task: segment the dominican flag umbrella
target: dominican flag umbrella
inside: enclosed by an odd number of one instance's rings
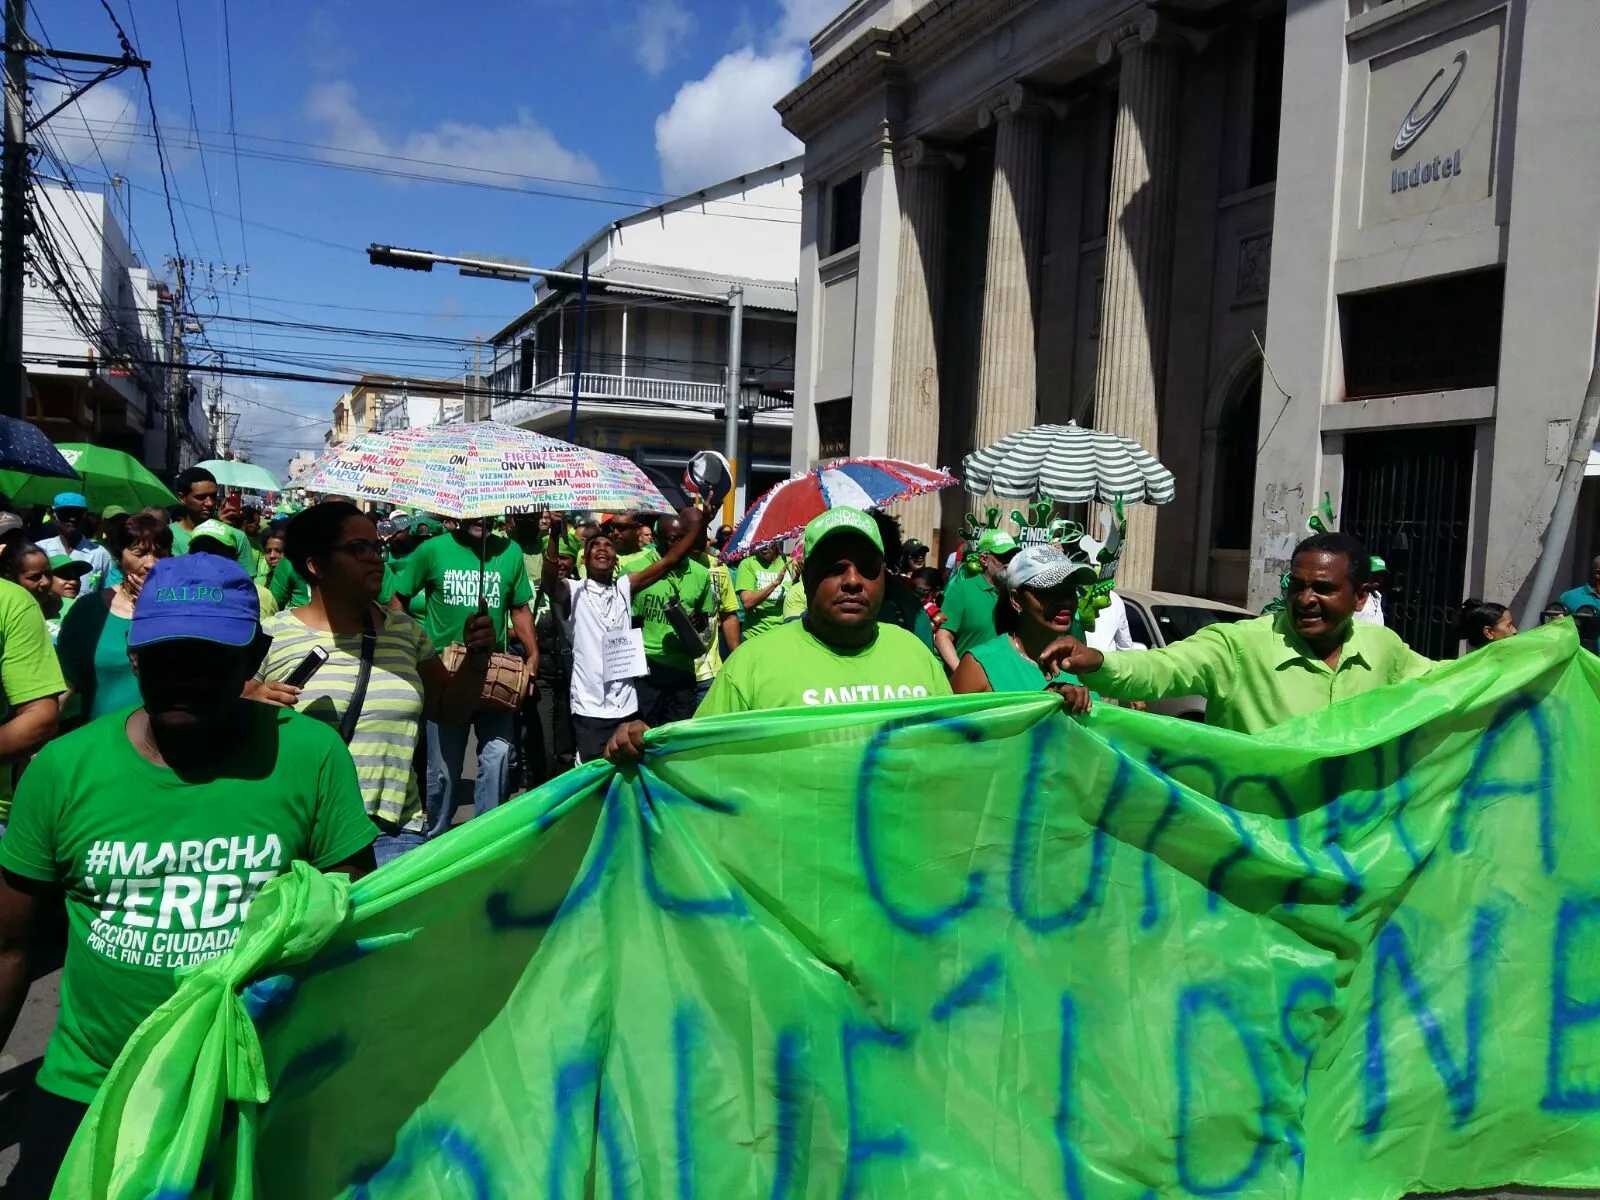
[[[1071,505],[1090,501],[1165,504],[1175,499],[1173,474],[1131,438],[1086,428],[1070,422],[1065,425],[1044,424],[1022,430],[968,455],[962,464],[963,486],[969,494],[1021,499],[1040,497]]]
[[[721,558],[730,562],[747,556],[763,546],[798,536],[810,521],[828,509],[843,506],[875,511],[908,499],[956,485],[959,481],[942,470],[889,458],[861,458],[840,461],[818,467],[769,489],[751,506],[737,525]]]

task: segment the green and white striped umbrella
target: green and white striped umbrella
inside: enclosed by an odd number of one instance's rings
[[[1064,503],[1110,502],[1164,504],[1175,499],[1173,474],[1133,439],[1068,423],[1064,425],[1044,424],[1019,431],[968,455],[962,465],[963,486],[969,494],[1021,499],[1040,497]]]

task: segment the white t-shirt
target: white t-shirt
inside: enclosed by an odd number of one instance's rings
[[[603,641],[605,633],[631,627],[631,590],[628,576],[622,575],[611,586],[602,585],[588,579],[569,579],[564,581],[569,591],[569,616],[562,621],[563,632],[574,649],[570,692],[572,713],[600,719],[618,719],[633,715],[639,708],[634,683],[629,680],[604,681]]]
[[[1115,590],[1109,593],[1109,605],[1098,614],[1093,628],[1085,631],[1085,639],[1090,647],[1104,654],[1120,650],[1125,650],[1134,648],[1125,602]]]
[[[1382,593],[1376,590],[1368,593],[1363,604],[1355,610],[1353,615],[1356,620],[1381,627],[1385,625],[1385,619],[1383,610]]]

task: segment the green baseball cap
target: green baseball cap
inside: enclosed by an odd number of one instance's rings
[[[881,553],[884,547],[877,525],[869,515],[860,509],[840,506],[829,509],[808,523],[803,532],[804,553],[809,558],[819,544],[829,537],[842,533],[857,533],[868,539]]]
[[[129,510],[122,506],[114,504],[110,504],[105,507],[101,513],[102,520],[109,520],[117,516],[124,515],[128,515]]]
[[[237,539],[239,532],[218,519],[209,519],[197,525],[191,535],[189,544],[204,539],[208,539],[221,543],[237,554],[239,546]]]
[[[1388,568],[1384,559],[1375,555],[1370,557],[1369,564],[1369,573],[1387,572]]]
[[[1004,555],[1018,550],[1019,546],[1015,538],[1006,531],[992,528],[983,531],[977,542],[976,551],[979,555],[985,554]]]
[[[84,560],[74,559],[69,555],[60,554],[49,556],[49,566],[52,574],[68,578],[81,578],[92,570],[91,564]]]

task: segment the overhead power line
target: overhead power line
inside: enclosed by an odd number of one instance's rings
[[[245,147],[238,150],[238,154],[248,158],[347,171],[390,179],[468,187],[497,192],[576,201],[635,211],[658,207],[633,200],[527,186],[473,177],[464,178],[440,173],[445,170],[480,174],[509,175],[513,178],[539,179],[491,169],[422,160],[401,160],[437,166],[437,170],[429,172],[406,170],[378,165]],[[719,209],[706,213],[693,207],[685,207],[681,212],[769,223],[799,225],[799,216],[763,216],[753,212],[724,212]],[[141,144],[146,135],[121,127],[107,127],[101,132],[104,140],[125,145]],[[751,202],[721,199],[706,202],[717,206],[738,204],[777,212],[793,212],[780,206],[755,205]],[[235,153],[232,148],[224,144],[195,139],[195,149],[203,147],[218,153]],[[330,152],[347,155],[356,155],[373,153],[329,147]],[[594,186],[556,181],[566,187]],[[385,159],[399,156],[379,155]]]
[[[472,173],[522,181],[609,192],[640,198],[626,202],[636,207],[651,207],[683,198],[677,195],[656,190],[582,181],[489,167],[341,146],[334,144],[257,134],[197,129],[195,135],[227,136],[258,142],[317,150],[332,154]],[[708,203],[784,213],[793,212],[789,207],[736,198],[719,198]],[[247,148],[245,154],[253,153]]]

